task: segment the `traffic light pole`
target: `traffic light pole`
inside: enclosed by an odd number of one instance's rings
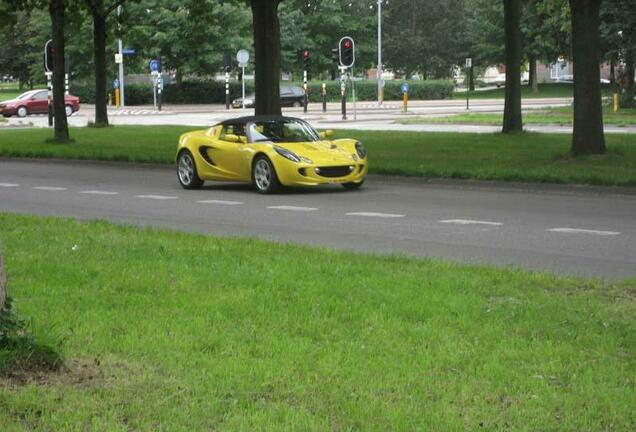
[[[307,79],[308,73],[307,75],[307,70],[303,70],[303,79],[304,85],[303,83],[304,93],[303,112],[307,114],[308,108],[308,90]]]
[[[346,67],[340,67],[341,74],[341,78],[340,82],[341,86],[341,104],[342,116],[342,120],[347,120],[346,109]]]
[[[124,77],[123,52],[123,43],[121,39],[118,39],[118,52],[120,56],[121,61],[119,64],[119,72],[120,90],[121,108],[125,108]],[[122,6],[120,5],[117,9],[118,17],[118,21],[120,19],[122,12]],[[121,20],[119,24],[119,28],[121,31]]]
[[[229,82],[229,75],[230,77],[229,71],[225,71],[225,98],[226,110],[230,110],[230,101]]]
[[[326,105],[327,101],[327,94],[326,85],[324,82],[322,85],[322,110],[323,114],[327,109]]]
[[[52,72],[46,72],[47,81],[48,97],[48,126],[51,127],[53,126],[52,93]]]

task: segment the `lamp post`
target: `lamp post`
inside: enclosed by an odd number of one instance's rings
[[[118,40],[118,51],[120,56],[119,71],[120,92],[121,104],[121,108],[125,108],[124,83],[124,76],[123,53],[123,45],[121,37],[121,21],[122,7],[120,4],[117,8],[118,18],[118,22],[119,20],[118,26],[120,33],[120,37]]]

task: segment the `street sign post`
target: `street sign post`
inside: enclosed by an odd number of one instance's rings
[[[245,67],[249,60],[249,53],[246,49],[242,49],[237,52],[236,58],[241,68],[242,94],[242,109],[245,110]]]
[[[157,72],[159,69],[159,64],[158,60],[154,59],[149,61],[149,66],[151,73],[153,72]]]
[[[406,113],[408,108],[409,90],[410,89],[409,84],[405,82],[401,86],[401,90],[403,94],[403,112],[405,112]]]
[[[45,44],[44,49],[44,64],[45,74],[47,78],[47,87],[48,93],[47,97],[48,105],[48,125],[49,127],[53,126],[52,96],[52,82],[53,60],[54,53],[52,40],[48,40]]]
[[[466,95],[466,109],[469,110],[469,103],[470,81],[470,74],[472,66],[472,58],[468,57],[470,58],[466,58],[465,64],[466,66],[466,88],[467,86]]]

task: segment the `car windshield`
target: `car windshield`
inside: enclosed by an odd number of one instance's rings
[[[250,124],[248,128],[251,139],[251,142],[256,142],[271,141],[276,143],[281,142],[312,142],[320,140],[320,136],[314,128],[307,123],[301,120],[282,119],[278,120],[257,121]]]

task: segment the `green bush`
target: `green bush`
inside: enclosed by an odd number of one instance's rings
[[[163,102],[171,104],[225,104],[225,83],[221,81],[189,81],[179,84],[175,83],[165,86],[163,92]],[[428,99],[445,99],[453,97],[454,85],[451,81],[433,80],[425,81],[410,81],[410,98],[419,100]],[[125,99],[126,105],[151,105],[153,101],[153,92],[151,84],[130,84],[125,87]],[[375,81],[357,81],[356,86],[356,99],[362,101],[373,101],[377,99],[377,85]],[[71,91],[74,95],[79,96],[82,103],[94,104],[95,100],[94,85],[78,84],[71,85]],[[386,81],[385,90],[385,100],[402,100],[402,95],[400,87],[403,81]],[[326,81],[328,101],[340,101],[340,81]],[[320,102],[322,82],[313,81],[308,84],[310,102]],[[241,96],[241,83],[237,81],[230,81],[230,97],[233,99]],[[252,94],[254,90],[254,81],[246,81],[246,94]],[[348,98],[352,98],[351,84],[347,83]],[[290,83],[286,82],[281,84],[302,87],[302,83]]]

